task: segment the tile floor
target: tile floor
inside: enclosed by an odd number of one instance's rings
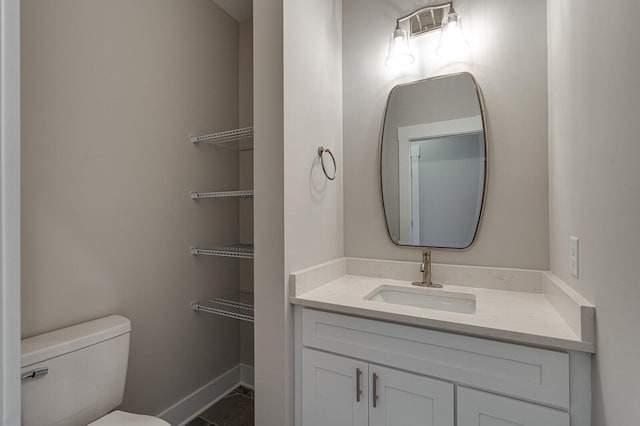
[[[254,426],[254,392],[244,387],[240,386],[224,398],[199,415],[200,416],[193,420],[186,426]]]

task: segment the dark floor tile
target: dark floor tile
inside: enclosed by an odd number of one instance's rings
[[[239,393],[252,399],[254,399],[254,390],[247,388],[243,386],[240,386],[236,388],[232,393]]]
[[[253,391],[240,387],[231,393],[204,412],[200,416],[216,426],[254,426],[254,408]]]

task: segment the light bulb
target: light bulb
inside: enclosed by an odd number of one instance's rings
[[[442,57],[454,57],[468,50],[469,44],[464,35],[461,20],[458,14],[454,12],[450,12],[443,22],[439,44],[436,50],[437,54]]]
[[[415,61],[409,45],[409,41],[406,30],[401,29],[398,24],[392,34],[387,59],[386,57],[385,65],[390,68],[398,68],[410,65]]]

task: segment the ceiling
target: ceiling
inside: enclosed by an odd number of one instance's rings
[[[252,0],[211,0],[216,4],[235,19],[235,20],[239,22],[243,22],[247,20],[252,18]]]

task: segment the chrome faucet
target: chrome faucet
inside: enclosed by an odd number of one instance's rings
[[[423,259],[419,270],[423,273],[422,282],[412,282],[412,285],[425,287],[438,288],[444,287],[440,284],[432,283],[431,278],[431,250],[423,250],[422,255]]]

